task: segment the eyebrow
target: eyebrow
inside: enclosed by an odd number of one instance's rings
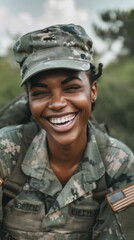
[[[30,90],[35,87],[47,88],[47,85],[45,83],[35,82],[30,85]]]
[[[78,81],[82,81],[81,78],[80,78],[77,76],[73,75],[73,76],[68,77],[61,82],[62,85],[69,82],[74,80],[75,79],[80,80]]]
[[[30,90],[35,87],[47,88],[48,87],[47,84],[38,82],[32,82],[34,83],[30,84]],[[61,82],[62,85],[69,82],[74,80],[75,79],[80,80],[78,81],[82,81],[81,78],[78,77],[78,76],[72,75],[74,76],[70,76],[65,79]]]

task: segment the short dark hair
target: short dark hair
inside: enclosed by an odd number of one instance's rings
[[[96,67],[94,67],[96,66],[91,63],[90,64],[90,79],[91,83],[92,83],[97,80],[98,80],[101,75],[102,75],[103,64],[101,63],[98,64],[98,73]]]
[[[87,74],[89,78],[91,84],[95,81],[97,81],[102,74],[103,66],[103,64],[101,63],[98,64],[98,72],[97,70],[95,66],[95,64],[94,66],[91,62],[90,65],[90,70],[87,71]],[[93,102],[92,105],[92,111],[93,111],[96,104],[96,102]]]

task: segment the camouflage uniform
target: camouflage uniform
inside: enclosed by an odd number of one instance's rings
[[[100,150],[95,131],[90,122],[87,129],[88,137],[86,149],[78,169],[75,173],[63,187],[49,165],[46,138],[46,133],[42,128],[33,136],[33,131],[30,132],[33,138],[31,145],[26,145],[26,132],[23,131],[25,125],[21,125],[3,128],[0,132],[0,201],[2,201],[2,194],[4,191],[2,188],[3,180],[7,180],[15,168],[16,163],[21,160],[21,171],[26,176],[26,180],[21,191],[3,207],[2,203],[0,205],[1,239],[34,240],[110,240],[123,239],[132,240],[134,233],[133,226],[129,220],[131,214],[131,221],[134,223],[133,197],[134,185],[130,186],[132,194],[129,199],[129,203],[122,207],[122,199],[126,199],[120,187],[125,187],[125,191],[129,191],[127,184],[133,183],[134,171],[134,157],[131,151],[122,143],[112,138],[107,136],[107,144]],[[73,69],[81,71],[85,71],[89,70],[93,52],[91,40],[82,27],[71,24],[67,25],[58,25],[54,26],[27,34],[18,40],[14,47],[16,61],[20,64],[22,81],[22,85],[36,74],[42,71],[50,69],[61,68]],[[119,203],[119,211],[115,210]],[[101,153],[105,153],[103,158]],[[107,194],[111,191],[112,195]],[[99,141],[102,135],[100,133]],[[118,190],[118,193],[112,191]]]
[[[30,121],[31,119],[31,113],[29,109],[27,98],[26,94],[25,93],[17,97],[8,103],[7,105],[0,109],[0,128],[2,128],[9,125],[13,125],[17,124],[26,123]]]
[[[107,240],[125,239],[121,233],[120,228],[120,224],[110,208],[106,202],[104,197],[100,200],[94,192],[100,179],[105,175],[108,189],[115,190],[125,185],[133,180],[134,172],[134,157],[131,151],[122,143],[108,136],[105,162],[103,162],[98,148],[92,126],[89,123],[88,130],[88,140],[86,149],[80,165],[77,171],[70,179],[67,184],[63,187],[49,166],[46,142],[46,132],[42,129],[36,135],[28,149],[21,166],[22,170],[28,178],[20,194],[6,205],[3,216],[3,230],[14,238],[19,240],[34,239],[42,240],[46,239],[55,240],[62,240],[67,239],[88,240],[92,239],[97,240]],[[22,130],[24,126],[20,125],[21,126],[5,128],[0,132],[0,176],[5,180],[11,173],[19,156],[25,137]],[[5,237],[3,239],[9,239]]]

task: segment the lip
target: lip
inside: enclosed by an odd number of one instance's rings
[[[47,119],[54,118],[60,118],[70,115],[76,114],[79,112],[67,112],[63,113],[59,113],[47,115],[45,118]]]
[[[60,132],[65,132],[70,130],[74,125],[77,119],[77,117],[78,113],[68,113],[70,114],[65,114],[61,116],[62,115],[58,116],[57,115],[52,117],[52,116],[48,118],[47,116],[47,118],[48,122],[55,131]],[[72,115],[73,116],[74,114],[74,118],[73,119],[67,122],[60,124],[55,124],[49,121],[50,118],[56,119],[57,118],[61,118],[69,116],[70,115]]]

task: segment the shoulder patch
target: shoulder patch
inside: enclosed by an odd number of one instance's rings
[[[106,199],[108,203],[114,212],[118,212],[122,211],[126,208],[134,204],[134,184],[131,184],[124,188],[118,190],[111,193],[106,196]]]

